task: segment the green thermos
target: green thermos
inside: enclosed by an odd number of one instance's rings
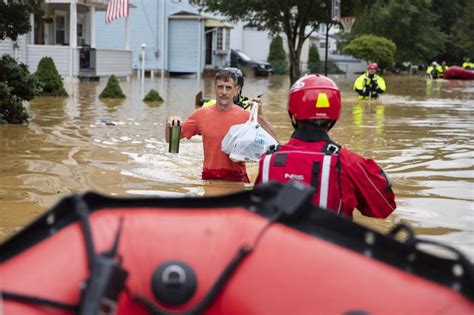
[[[179,151],[179,146],[181,135],[181,127],[178,121],[177,125],[170,126],[170,133],[169,152],[172,153],[178,153]]]

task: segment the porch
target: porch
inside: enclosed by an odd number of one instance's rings
[[[23,47],[12,46],[13,55],[15,55],[15,49],[22,51],[19,55],[19,60],[27,64],[32,72],[36,71],[38,63],[43,57],[48,56],[53,59],[60,75],[64,77],[97,77],[113,75],[127,77],[132,74],[132,53],[128,46],[128,32],[127,35],[127,43],[124,49],[96,49],[96,35],[95,16],[97,11],[106,11],[108,0],[46,0],[42,11],[30,16],[32,31],[23,37]]]
[[[109,76],[113,74],[120,77],[126,77],[131,75],[132,52],[130,50],[112,49],[98,49],[87,46],[71,47],[67,46],[45,45],[36,45],[28,44],[26,51],[26,60],[24,61],[28,66],[31,72],[35,72],[42,57],[49,56],[54,60],[59,74],[63,77],[96,77]]]

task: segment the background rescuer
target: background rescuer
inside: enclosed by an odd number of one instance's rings
[[[299,79],[292,87],[289,94],[288,109],[295,131],[287,144],[281,145],[275,152],[269,152],[263,156],[259,163],[259,172],[255,184],[272,180],[287,182],[291,180],[300,180],[317,188],[314,198],[312,203],[352,218],[353,209],[357,208],[363,215],[380,218],[385,218],[395,210],[396,206],[390,182],[381,168],[372,159],[366,159],[347,149],[343,149],[329,138],[327,133],[334,125],[340,116],[341,104],[340,92],[334,82],[327,77],[316,75],[310,75]]]
[[[386,88],[386,84],[384,79],[380,75],[376,74],[378,67],[377,63],[372,63],[368,65],[368,71],[359,76],[356,80],[354,84],[354,90],[359,94],[358,99],[377,99],[379,95],[385,92]]]

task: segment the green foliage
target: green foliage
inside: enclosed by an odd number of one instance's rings
[[[372,35],[363,35],[354,39],[344,48],[344,52],[349,54],[353,56],[364,60],[378,63],[381,68],[385,68],[386,66],[390,65],[394,62],[394,58],[396,50],[396,46],[394,42],[386,38],[378,36]]]
[[[474,56],[474,41],[471,39],[474,38],[474,21],[472,17],[472,13],[474,9],[474,1],[470,0],[458,0],[454,1],[450,0],[432,0],[431,9],[438,17],[436,23],[440,29],[447,37],[445,49],[432,59],[440,61],[444,60],[448,62],[448,64],[455,64],[460,62],[464,56]]]
[[[7,1],[7,4],[2,0],[0,3],[0,41],[6,38],[10,38],[15,41],[19,35],[27,33],[31,30],[30,20],[30,14],[40,9],[41,5],[45,0],[29,0]]]
[[[314,74],[322,72],[321,71],[321,64],[320,59],[319,52],[316,46],[315,45],[311,45],[309,49],[308,56],[308,68],[310,72]]]
[[[450,37],[449,48],[445,51],[453,53],[450,59],[451,62],[456,61],[460,62],[465,57],[470,57],[472,61],[474,54],[474,20],[472,16],[472,12],[474,12],[474,1],[470,1],[466,1],[466,5],[460,13],[456,19],[454,23],[450,29]]]
[[[65,91],[61,77],[58,72],[54,62],[51,57],[43,57],[40,61],[37,68],[35,75],[42,84],[43,91],[41,92],[41,96],[68,96],[67,92]]]
[[[123,99],[127,97],[123,94],[123,93],[118,81],[114,74],[109,79],[105,88],[101,93],[98,98],[115,99]]]
[[[277,36],[272,39],[270,46],[268,59],[267,60],[271,65],[275,74],[286,74],[288,70],[288,64],[285,51],[284,51],[282,38],[279,36]]]
[[[151,89],[147,94],[143,100],[145,102],[161,102],[165,101],[163,99],[157,91],[153,89]]]
[[[18,64],[15,59],[8,55],[3,55],[0,59],[0,122],[5,122],[18,124],[19,123],[27,122],[28,118],[28,114],[23,104],[24,101],[28,101],[34,98],[40,92],[40,84],[35,76],[31,75],[26,64]]]
[[[371,34],[385,37],[393,41],[396,45],[397,49],[395,57],[395,62],[401,62],[422,63],[428,60],[432,60],[444,50],[446,41],[446,35],[442,33],[437,23],[438,16],[432,10],[430,6],[431,1],[423,0],[375,0],[358,15],[352,31],[355,37],[365,34]]]

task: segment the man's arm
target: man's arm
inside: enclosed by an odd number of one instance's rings
[[[257,103],[259,108],[258,109],[258,122],[261,127],[266,131],[279,143],[278,135],[277,134],[274,128],[268,121],[265,117],[263,113],[263,107],[262,102],[260,98],[254,98],[252,101]]]

